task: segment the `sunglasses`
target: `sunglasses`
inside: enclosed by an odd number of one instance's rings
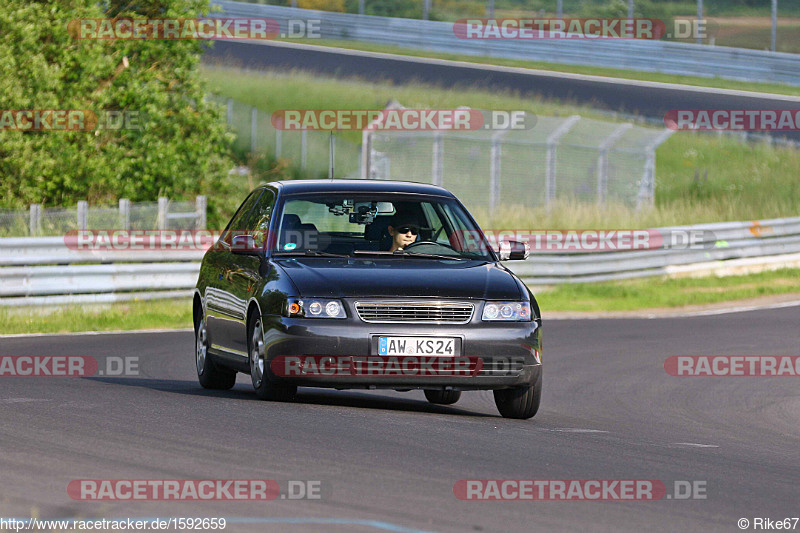
[[[399,228],[398,227],[397,232],[401,234],[405,234],[411,232],[413,236],[414,235],[417,235],[419,231],[418,228],[414,227],[407,226],[403,226]]]

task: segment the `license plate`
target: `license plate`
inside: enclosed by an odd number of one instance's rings
[[[444,337],[408,337],[380,336],[378,343],[378,355],[386,356],[401,355],[409,355],[452,356],[456,356],[456,339]]]

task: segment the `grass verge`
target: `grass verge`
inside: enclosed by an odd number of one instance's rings
[[[653,278],[604,283],[559,285],[552,289],[536,291],[536,296],[545,318],[550,311],[644,311],[659,308],[678,308],[683,306],[719,303],[765,296],[796,293],[800,299],[800,269],[784,269],[775,271],[741,276],[667,279]],[[192,323],[191,299],[177,299],[87,306],[66,306],[53,309],[37,307],[12,309],[0,308],[0,334],[39,333],[59,333],[89,331],[119,331],[149,329],[190,328]]]
[[[774,271],[740,276],[689,278],[651,278],[599,283],[584,283],[557,285],[554,289],[537,292],[536,296],[544,317],[548,311],[630,311],[663,308],[676,308],[691,305],[711,304],[767,296],[796,293],[800,299],[800,269],[782,269]]]
[[[192,310],[191,299],[167,299],[107,304],[73,305],[54,307],[46,306],[42,307],[0,308],[0,334],[53,333],[92,331],[122,331],[148,329],[192,328]]]
[[[793,96],[800,96],[800,87],[785,84],[752,82],[722,79],[714,77],[691,76],[601,67],[555,63],[539,61],[520,60],[433,51],[434,50],[413,49],[390,45],[375,44],[366,42],[342,40],[304,39],[290,39],[292,43],[306,44],[355,50],[403,55],[413,57],[422,57],[510,67],[533,69],[556,72],[598,76],[635,80],[679,84],[693,86],[779,94]]]

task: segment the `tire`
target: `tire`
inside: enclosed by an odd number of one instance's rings
[[[542,382],[541,377],[537,380],[536,385],[510,389],[494,390],[494,396],[496,405],[501,415],[506,418],[519,419],[528,419],[534,417],[538,411],[541,399]]]
[[[271,379],[270,372],[264,353],[263,328],[261,317],[258,312],[252,313],[248,322],[248,348],[251,379],[258,398],[263,400],[280,401],[293,401],[298,387],[277,382]]]
[[[201,315],[195,326],[196,368],[199,382],[203,388],[217,390],[229,390],[235,385],[236,379],[236,372],[224,370],[217,367],[208,353],[208,341],[204,315]]]
[[[431,404],[448,405],[456,403],[461,398],[461,391],[451,390],[424,390],[425,397]]]

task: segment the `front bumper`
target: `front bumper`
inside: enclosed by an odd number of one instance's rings
[[[289,318],[278,316],[264,316],[265,355],[268,362],[279,356],[323,356],[363,358],[377,355],[377,338],[382,335],[455,337],[460,340],[460,356],[481,358],[482,368],[474,375],[310,375],[282,377],[270,372],[270,379],[290,382],[297,385],[339,388],[363,388],[485,390],[534,385],[541,379],[541,328],[538,322],[484,322],[474,316],[468,324],[366,323],[356,316],[352,307],[348,305],[348,319]]]

